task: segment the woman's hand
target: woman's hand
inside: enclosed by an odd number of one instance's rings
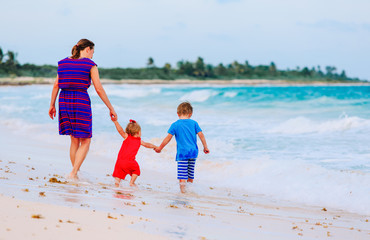
[[[114,109],[111,109],[110,112],[110,116],[112,121],[117,121],[117,114]]]
[[[49,115],[51,119],[55,119],[54,118],[56,115],[56,110],[55,106],[50,106],[49,111]]]

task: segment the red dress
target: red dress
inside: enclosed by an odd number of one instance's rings
[[[87,90],[91,84],[91,80],[90,71],[92,67],[96,65],[93,61],[87,58],[76,59],[66,58],[58,62],[58,85],[61,90],[59,96],[59,135],[71,135],[76,138],[92,138],[92,121],[91,102]]]
[[[137,153],[141,145],[141,137],[137,138],[130,135],[128,135],[128,136],[123,142],[120,150],[118,156],[116,164],[114,169],[113,176],[121,179],[125,179],[125,178],[128,173],[131,177],[132,175],[133,174],[140,175],[140,169],[138,164],[135,159]]]

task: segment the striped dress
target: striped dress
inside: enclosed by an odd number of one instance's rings
[[[93,61],[87,58],[77,59],[66,58],[58,62],[58,78],[59,76],[58,84],[61,91],[59,95],[59,135],[71,135],[76,138],[92,138],[92,121],[91,102],[87,90],[91,84],[91,80],[90,71],[92,67],[96,65]]]

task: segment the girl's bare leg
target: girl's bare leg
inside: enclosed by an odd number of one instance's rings
[[[80,139],[78,138],[74,138],[76,137],[71,136],[70,154],[70,159],[72,164],[72,168],[74,166],[76,153],[78,149],[80,144]]]
[[[80,167],[85,159],[86,156],[91,142],[91,138],[80,138],[80,145],[76,152],[75,158],[75,162],[72,170],[69,177],[75,179],[77,178],[77,173],[80,168]]]
[[[185,191],[186,181],[182,179],[179,180],[180,188],[181,193],[185,193]]]
[[[120,185],[120,183],[121,179],[116,177],[114,178],[115,180],[115,187],[119,187]]]
[[[132,174],[130,182],[130,186],[136,186],[135,182],[138,176],[139,175],[133,174]]]

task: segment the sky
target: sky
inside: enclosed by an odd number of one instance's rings
[[[101,67],[145,67],[149,57],[153,58],[156,66],[161,67],[167,62],[174,66],[180,60],[196,61],[197,57],[202,57],[206,63],[216,65],[220,63],[227,64],[236,61],[243,63],[247,60],[251,65],[268,65],[273,61],[279,69],[290,69],[321,66],[322,70],[328,65],[337,67],[339,73],[345,69],[347,76],[370,80],[370,0],[364,0],[194,0],[79,0],[0,0],[1,17],[0,24],[0,47],[5,51],[10,50],[18,53],[17,58],[20,63],[47,64],[57,65],[57,61],[70,55],[72,47],[82,38],[86,38],[95,42],[95,54],[93,60]]]

